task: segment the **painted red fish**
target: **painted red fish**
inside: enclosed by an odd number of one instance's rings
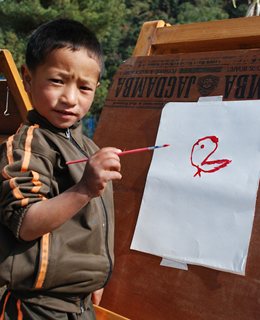
[[[232,162],[232,160],[226,159],[211,160],[210,158],[218,148],[218,144],[219,140],[217,136],[207,136],[197,140],[192,147],[190,159],[192,166],[196,167],[198,171],[194,174],[194,178],[197,175],[201,177],[201,172],[208,173],[212,173],[217,171],[225,167]]]

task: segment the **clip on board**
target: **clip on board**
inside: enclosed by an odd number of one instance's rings
[[[120,66],[114,78],[93,139],[100,147],[113,146],[124,150],[145,146],[154,145],[162,109],[167,102],[183,102],[198,101],[199,97],[216,96],[223,96],[223,100],[241,100],[260,99],[260,17],[254,17],[172,26],[167,25],[162,21],[147,22],[143,26],[132,57]],[[115,269],[111,280],[105,290],[101,304],[105,308],[109,309],[132,319],[181,320],[185,319],[216,320],[258,320],[260,316],[260,231],[259,194],[257,199],[255,215],[245,276],[236,275],[199,266],[190,265],[188,271],[160,266],[161,258],[130,249],[152,154],[146,153],[129,156],[121,159],[123,180],[114,183],[116,225],[115,244]]]

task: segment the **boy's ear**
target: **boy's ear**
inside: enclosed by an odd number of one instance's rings
[[[29,70],[26,65],[22,65],[21,70],[22,77],[23,81],[23,83],[25,90],[28,94],[31,92],[31,74]]]
[[[96,87],[97,88],[101,86],[99,85],[101,85],[99,81],[98,80]]]

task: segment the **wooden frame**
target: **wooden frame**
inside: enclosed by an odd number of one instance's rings
[[[119,315],[120,314],[117,314],[99,306],[94,305],[95,313],[96,311],[96,316],[97,320],[129,320],[129,319]]]
[[[196,52],[201,51],[203,52],[217,50],[232,50],[241,49],[260,48],[260,35],[259,31],[260,25],[260,17],[251,17],[249,18],[241,18],[197,23],[182,25],[177,25],[171,26],[162,20],[157,21],[145,22],[141,30],[137,43],[133,52],[133,56],[145,56],[184,52]]]
[[[7,83],[17,105],[17,107],[22,119],[24,120],[26,119],[27,111],[31,108],[31,104],[27,94],[24,88],[21,78],[14,61],[11,54],[8,50],[4,49],[0,50],[0,72],[2,72],[6,78],[7,82]]]
[[[0,115],[0,121],[1,125],[0,130],[0,142],[5,139],[5,137],[15,132],[18,126],[22,121],[26,119],[27,111],[31,108],[31,104],[27,94],[23,86],[21,78],[11,54],[8,50],[2,49],[0,52],[0,74],[3,75],[5,79],[1,81],[1,89],[5,91],[1,93],[1,107],[3,108],[8,97],[8,108],[10,112],[10,116],[3,116],[3,109]]]

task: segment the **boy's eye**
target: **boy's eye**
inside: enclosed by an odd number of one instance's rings
[[[49,79],[50,82],[58,84],[63,84],[63,81],[60,79],[50,78],[52,79]]]
[[[93,89],[89,86],[80,86],[80,90],[85,91],[93,91]]]

